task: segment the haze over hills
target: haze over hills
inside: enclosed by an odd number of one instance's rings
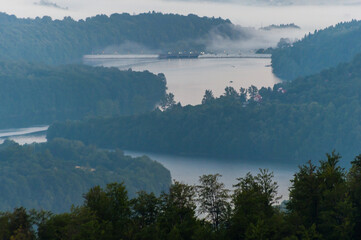
[[[30,19],[21,19],[1,12],[0,17],[0,26],[2,30],[0,34],[0,60],[17,60],[38,62],[50,64],[55,64],[80,62],[84,54],[117,53],[161,53],[171,51],[204,51],[208,40],[214,35],[232,39],[238,37],[239,33],[234,30],[230,21],[217,18],[202,18],[195,15],[184,16],[171,14],[151,13],[137,15],[121,14],[114,14],[109,17],[104,14],[78,21],[66,16],[63,20],[53,20],[49,17]]]
[[[161,240],[207,239],[211,240],[268,239],[359,239],[361,235],[361,155],[355,158],[361,148],[361,63],[359,22],[342,23],[311,35],[294,44],[288,39],[282,39],[273,57],[274,72],[288,80],[271,88],[240,88],[226,87],[223,95],[215,99],[211,90],[206,90],[201,105],[181,106],[166,89],[166,75],[132,71],[129,61],[125,72],[115,68],[93,67],[68,63],[79,63],[84,54],[95,54],[110,60],[110,66],[119,66],[114,57],[106,54],[156,54],[166,52],[196,52],[190,59],[163,60],[159,58],[148,62],[172,70],[169,63],[176,67],[184,92],[193,88],[206,89],[212,76],[220,73],[218,85],[240,86],[228,77],[231,69],[244,68],[243,74],[264,84],[260,72],[264,70],[271,76],[270,59],[246,58],[227,54],[273,45],[280,37],[276,33],[287,29],[287,33],[306,29],[294,19],[293,11],[311,14],[298,16],[318,28],[313,19],[327,19],[323,23],[335,22],[337,18],[326,18],[324,4],[344,19],[353,16],[337,10],[355,2],[265,1],[188,1],[148,0],[147,4],[157,3],[178,8],[175,12],[187,12],[187,15],[157,13],[98,15],[84,19],[67,17],[60,21],[48,17],[22,18],[0,13],[0,127],[44,123],[53,123],[48,130],[46,143],[23,145],[7,140],[0,146],[0,211],[20,207],[11,212],[0,213],[0,240],[50,240],[58,239],[97,240]],[[113,12],[120,6],[139,6],[146,1],[82,0],[37,0],[29,4],[34,9],[73,14],[84,6],[97,12],[103,9]],[[166,165],[181,170],[184,177],[171,182],[170,171],[145,156],[134,158],[125,155],[120,149],[168,154],[178,165]],[[269,171],[261,169],[257,175],[241,171],[253,171],[252,165],[258,169],[266,166],[285,168],[288,175],[282,180],[290,199],[279,207],[278,185]],[[225,165],[233,170],[225,173],[238,181],[228,190],[216,174],[204,175],[190,185],[184,184],[194,169],[212,172],[219,171]],[[253,24],[234,25],[228,18],[200,17],[188,12],[194,5],[206,13],[211,5],[218,16],[232,11]],[[317,160],[324,158],[324,152],[331,152],[316,166],[311,161],[301,166],[295,174],[290,169],[310,159]],[[278,12],[287,12],[293,21],[278,21]],[[196,60],[200,51],[224,53],[220,56],[208,55]],[[201,79],[194,77],[201,67],[205,77]],[[47,209],[57,213],[67,211],[73,202],[70,213],[51,214]],[[209,171],[213,161],[218,161],[217,167]],[[187,75],[184,62],[191,68]],[[28,212],[22,207],[38,209]],[[191,164],[202,158],[201,164]],[[342,168],[351,165],[349,172]],[[10,129],[0,131],[17,133]],[[252,69],[259,75],[249,74]],[[194,157],[186,159],[177,155]],[[359,14],[356,6],[353,13]],[[196,66],[201,61],[206,64]]]

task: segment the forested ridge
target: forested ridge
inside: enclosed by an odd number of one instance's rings
[[[272,53],[272,65],[274,73],[279,77],[286,80],[292,80],[298,77],[301,77],[317,73],[328,68],[337,66],[339,63],[351,61],[357,54],[361,53],[361,43],[359,40],[361,36],[361,21],[352,20],[354,21],[340,23],[322,30],[316,30],[314,33],[306,35],[302,40],[296,42],[291,46],[288,47],[275,49]]]
[[[59,20],[53,20],[49,17],[30,19],[22,19],[0,12],[0,60],[18,60],[52,64],[80,62],[84,54],[113,53],[117,50],[124,54],[134,51],[138,53],[150,51],[154,53],[173,51],[200,51],[205,50],[205,45],[210,34],[217,33],[225,37],[233,37],[234,33],[230,21],[217,18],[199,17],[195,15],[184,16],[172,14],[152,13],[133,15],[125,13],[108,16],[104,15],[99,15],[82,20],[76,21],[69,17]]]
[[[0,238],[5,239],[52,239],[79,239],[113,240],[117,239],[132,240],[159,239],[166,240],[185,239],[236,240],[240,239],[251,240],[269,239],[279,240],[316,239],[320,240],[349,239],[360,239],[361,219],[360,215],[361,209],[360,187],[361,173],[361,155],[351,162],[351,168],[347,171],[339,166],[340,155],[334,152],[315,165],[311,161],[299,167],[292,180],[289,194],[290,199],[279,207],[278,185],[273,179],[273,173],[261,168],[258,174],[249,173],[236,179],[233,191],[225,187],[219,174],[200,176],[198,185],[189,185],[174,181],[169,190],[158,196],[151,193],[139,192],[135,198],[129,200],[126,183],[111,183],[104,187],[96,186],[84,194],[84,201],[82,205],[72,207],[69,213],[55,214],[45,211],[28,211],[23,208],[17,208],[12,212],[0,213]]]
[[[102,147],[145,151],[197,156],[283,162],[299,162],[303,159],[316,159],[321,157],[323,153],[336,149],[345,153],[348,158],[356,155],[361,147],[360,123],[361,115],[361,101],[359,92],[361,91],[361,56],[357,56],[353,61],[315,75],[290,82],[275,85],[273,89],[267,88],[258,89],[254,87],[238,91],[230,87],[226,88],[225,94],[219,98],[214,98],[211,91],[207,91],[201,105],[183,107],[178,104],[174,104],[165,111],[156,110],[142,115],[107,119],[99,118],[81,121],[57,123],[49,127],[47,138],[61,137],[79,140]]]
[[[125,156],[121,150],[108,151],[98,149],[93,146],[87,146],[80,142],[61,139],[56,139],[47,143],[27,145],[23,146],[11,141],[6,141],[0,145],[0,210],[5,211],[21,206],[40,210],[44,209],[59,213],[68,211],[72,204],[79,205],[82,201],[82,194],[97,184],[104,187],[109,183],[116,182],[124,182],[127,186],[129,197],[133,198],[140,191],[152,192],[158,196],[170,186],[171,182],[170,172],[160,164],[144,156],[136,158]],[[0,221],[0,229],[4,225]]]
[[[153,110],[158,103],[164,98],[166,90],[166,81],[163,74],[155,75],[147,71],[141,72],[121,71],[116,68],[92,67],[81,65],[50,66],[23,62],[8,62],[0,61],[0,128],[26,126],[37,124],[49,124],[57,120],[78,119],[93,116],[110,116],[135,114]]]

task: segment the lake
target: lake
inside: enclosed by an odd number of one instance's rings
[[[274,76],[270,67],[271,62],[271,58],[212,58],[159,60],[155,55],[122,55],[114,56],[89,56],[83,59],[85,63],[94,66],[116,67],[123,70],[131,68],[136,71],[141,71],[148,70],[154,73],[164,73],[167,80],[168,92],[172,92],[175,96],[175,100],[181,102],[182,106],[189,104],[193,105],[200,104],[206,89],[212,90],[215,96],[219,96],[224,93],[225,87],[231,86],[238,90],[242,87],[247,88],[253,85],[259,88],[264,87],[271,87],[282,80]],[[280,184],[279,191],[284,200],[288,198],[288,189],[290,185],[290,180],[297,169],[297,166],[286,166],[282,165],[276,166],[272,164],[254,164],[250,161],[240,160],[207,159],[203,158],[183,157],[159,154],[126,151],[126,153],[132,156],[137,156],[146,155],[161,163],[171,171],[172,178],[190,184],[197,184],[199,176],[206,174],[210,174],[219,173],[223,175],[222,180],[229,189],[236,183],[236,178],[244,176],[247,172],[258,173],[260,168],[266,168],[274,171],[275,179]]]
[[[270,67],[271,59],[267,58],[210,58],[188,59],[159,60],[151,54],[148,58],[145,54],[131,57],[124,55],[117,58],[91,58],[85,59],[84,63],[94,66],[116,67],[125,70],[131,68],[136,71],[141,71],[148,70],[154,73],[164,73],[167,80],[168,92],[175,94],[175,100],[183,105],[190,105],[200,104],[206,89],[212,90],[215,96],[219,96],[224,93],[224,89],[228,86],[231,86],[238,90],[242,87],[247,88],[253,85],[259,88],[264,87],[271,87],[281,80],[274,76]]]
[[[236,89],[253,85],[260,87],[264,86],[271,87],[276,83],[281,82],[272,73],[272,69],[267,65],[270,65],[270,59],[250,58],[193,59],[171,60],[158,60],[156,56],[143,55],[145,56],[124,56],[116,58],[87,59],[85,63],[95,66],[117,67],[121,69],[126,69],[131,68],[138,71],[148,70],[155,73],[165,73],[167,80],[168,90],[175,94],[176,100],[181,102],[183,105],[190,104],[199,104],[206,89],[213,90],[215,96],[222,94],[226,86],[232,86]],[[243,177],[247,172],[258,173],[259,168],[266,168],[274,172],[275,179],[279,184],[279,194],[283,195],[283,199],[288,199],[288,189],[290,185],[290,180],[297,169],[295,165],[290,166],[269,164],[256,164],[246,160],[236,160],[212,159],[189,157],[183,157],[150,153],[124,151],[131,156],[149,155],[152,159],[161,163],[171,171],[172,178],[190,184],[197,184],[199,177],[204,174],[210,174],[219,173],[223,175],[220,181],[224,182],[227,188],[231,188],[236,182],[236,178]],[[28,144],[34,142],[46,142],[46,137],[45,132],[48,126],[38,126],[29,128],[0,130],[0,141],[9,138],[21,144]]]

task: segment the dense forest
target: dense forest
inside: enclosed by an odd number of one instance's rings
[[[51,66],[21,62],[16,63],[0,61],[0,127],[7,127],[28,126],[34,124],[49,124],[56,120],[79,119],[90,116],[111,116],[135,114],[153,110],[158,103],[165,97],[166,87],[166,81],[164,75],[160,74],[158,76],[146,71],[145,72],[121,71],[115,68],[91,67],[79,65]]]
[[[110,16],[100,15],[82,20],[76,21],[68,17],[61,20],[53,20],[49,17],[30,19],[21,19],[0,12],[0,60],[19,60],[46,63],[71,63],[80,61],[84,54],[101,53],[128,53],[134,51],[138,53],[150,51],[154,52],[175,51],[205,50],[205,45],[210,34],[216,33],[229,38],[237,37],[229,20],[201,17],[194,15],[183,16],[171,14],[149,13],[137,15],[121,14],[114,14]]]
[[[96,240],[150,240],[155,239],[170,240],[203,239],[216,240],[264,240],[282,240],[313,239],[317,240],[354,239],[361,239],[361,194],[361,155],[355,158],[349,172],[339,166],[340,155],[333,152],[315,166],[311,161],[301,166],[294,176],[289,194],[290,198],[283,209],[277,206],[280,197],[277,192],[278,186],[273,179],[273,173],[262,169],[255,175],[249,173],[238,178],[233,191],[226,188],[222,182],[219,174],[201,176],[197,186],[183,184],[175,181],[168,190],[158,197],[152,193],[139,192],[135,198],[129,200],[125,184],[112,183],[104,187],[96,186],[90,189],[84,196],[83,205],[73,207],[69,213],[55,214],[44,211],[27,211],[23,208],[17,208],[12,212],[5,212],[0,215],[0,239],[49,240],[59,239]]]
[[[361,97],[361,54],[351,62],[309,77],[275,85],[273,89],[269,88],[263,88],[259,90],[255,87],[238,91],[228,86],[223,96],[215,98],[210,90],[206,91],[202,105],[182,107],[178,104],[174,104],[164,111],[157,110],[143,115],[107,119],[99,118],[81,121],[57,123],[51,126],[47,136],[50,140],[56,137],[76,139],[102,147],[126,149],[210,157],[251,159],[260,161],[299,162],[305,159],[316,159],[321,157],[323,153],[336,149],[347,154],[347,158],[354,156],[361,148]]]
[[[355,21],[340,23],[334,26],[329,27],[323,30],[317,30],[312,34],[308,34],[301,40],[296,42],[291,46],[277,49],[272,52],[272,65],[274,73],[279,77],[286,80],[293,80],[295,78],[317,73],[330,67],[333,67],[343,62],[347,62],[353,59],[357,54],[361,53],[361,43],[359,40],[361,36],[361,21]]]
[[[98,149],[92,146],[85,146],[82,142],[56,139],[47,143],[22,146],[12,141],[6,141],[0,145],[0,210],[4,211],[23,206],[27,208],[44,209],[59,213],[68,211],[72,204],[79,205],[82,201],[82,194],[95,185],[99,185],[103,187],[112,182],[123,182],[127,185],[129,197],[134,198],[139,191],[153,192],[157,195],[169,188],[171,181],[170,172],[160,164],[146,157],[133,158],[126,156],[121,150],[107,151]]]

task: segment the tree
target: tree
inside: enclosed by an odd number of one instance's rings
[[[234,209],[231,221],[231,227],[230,234],[233,239],[264,239],[272,237],[279,225],[274,224],[276,211],[272,204],[277,203],[279,198],[277,195],[278,184],[272,181],[274,174],[265,169],[260,169],[260,173],[255,176],[248,172],[245,177],[238,178],[238,183],[234,185],[235,189],[232,199]]]
[[[106,186],[105,190],[97,186],[91,189],[84,197],[85,199],[84,206],[88,208],[94,212],[100,222],[107,223],[105,222],[110,222],[112,226],[112,235],[114,239],[120,239],[126,237],[128,233],[131,213],[130,204],[127,191],[123,183],[111,183]]]
[[[215,99],[213,94],[212,90],[206,90],[202,100],[202,104],[206,104],[211,102]]]
[[[240,95],[240,101],[243,103],[247,101],[247,93],[248,93],[247,89],[246,89],[242,87],[241,89],[240,87],[240,92],[239,97]]]
[[[327,239],[352,239],[353,223],[352,216],[354,211],[348,192],[345,176],[345,170],[338,165],[341,158],[341,156],[334,151],[330,154],[326,154],[327,159],[320,162],[320,166],[317,172],[318,177],[320,180],[321,198],[319,210],[320,210],[318,228],[320,233]]]
[[[352,165],[347,177],[347,181],[349,185],[352,204],[355,208],[354,223],[355,223],[353,239],[361,239],[361,184],[360,186],[361,180],[361,155],[358,155],[351,163]]]
[[[156,222],[160,214],[161,200],[154,195],[154,193],[149,194],[143,191],[138,193],[138,197],[131,200],[132,216],[132,223],[133,231],[136,235],[136,239],[155,239],[157,232],[156,226]]]
[[[31,215],[29,215],[25,208],[21,207],[20,208],[16,208],[13,213],[9,215],[9,230],[11,234],[10,240],[11,239],[18,240],[30,240],[35,239],[35,232],[33,228],[33,220]]]
[[[317,176],[316,168],[318,168],[309,161],[307,165],[299,166],[299,172],[295,173],[293,181],[291,179],[292,185],[290,188],[290,195],[289,193],[290,200],[287,205],[287,209],[288,209],[300,225],[304,225],[305,228],[309,228],[315,223],[316,223],[319,216],[319,208],[321,197],[320,180]]]
[[[253,100],[256,96],[258,94],[258,90],[257,87],[252,85],[252,87],[251,85],[248,89],[248,93],[251,100]]]
[[[92,240],[101,239],[107,233],[101,229],[101,222],[97,220],[97,216],[89,208],[83,207],[72,207],[71,212],[62,214],[52,215],[40,223],[38,230],[38,240],[47,240],[76,239],[87,239]]]
[[[195,187],[175,181],[170,188],[168,193],[164,193],[161,197],[162,204],[161,205],[161,213],[157,222],[159,231],[159,239],[167,239],[171,240],[176,238],[179,239],[191,239],[195,232],[198,226],[197,220],[195,216],[196,203],[195,200]]]
[[[173,93],[169,93],[165,95],[160,104],[160,106],[161,110],[166,111],[164,110],[170,109],[174,106],[176,105],[176,101],[174,99],[174,95]]]
[[[338,166],[341,156],[334,151],[330,154],[326,154],[327,159],[320,161],[320,166],[317,167],[310,162],[306,165],[301,167],[299,172],[295,174],[295,178],[292,181],[293,185],[290,189],[290,200],[288,204],[288,208],[290,212],[290,219],[294,226],[298,227],[300,232],[303,229],[312,229],[313,234],[321,234],[324,239],[352,239],[352,232],[354,227],[353,220],[354,208],[350,199],[346,182],[344,169]]]
[[[229,190],[225,188],[224,184],[218,181],[222,175],[218,174],[210,175],[204,175],[199,178],[199,182],[200,184],[197,188],[198,195],[199,211],[202,214],[206,214],[206,218],[210,221],[212,225],[214,230],[219,230],[221,224],[225,223],[228,219],[229,209],[230,209],[229,196]]]
[[[239,95],[236,90],[232,87],[226,87],[225,90],[224,96],[226,97],[230,97],[237,98],[239,97]]]

